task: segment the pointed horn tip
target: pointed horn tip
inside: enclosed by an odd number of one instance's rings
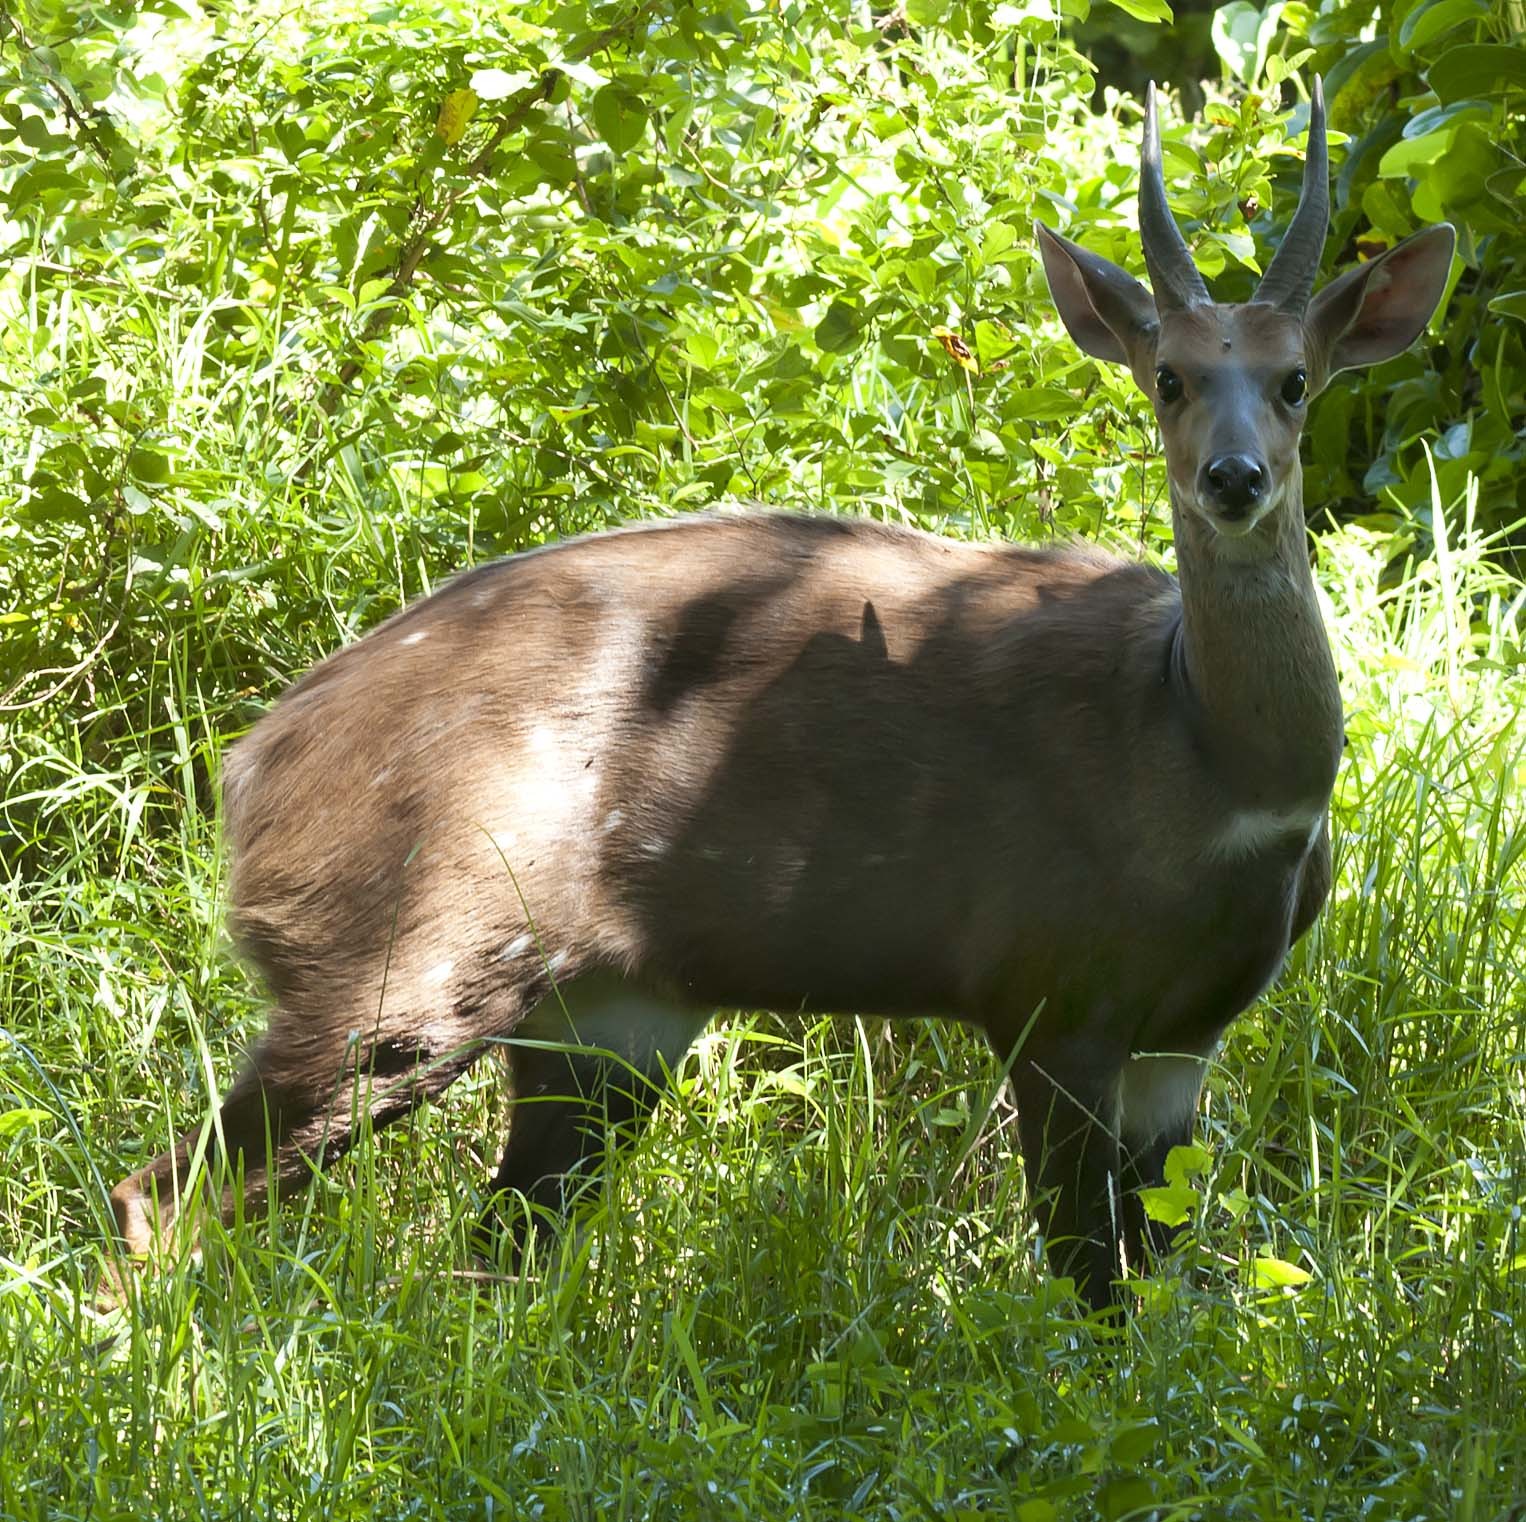
[[[1152,79],[1146,87],[1143,127],[1142,160],[1147,163],[1158,161],[1160,157],[1157,100],[1156,87]]]
[[[1310,110],[1309,129],[1311,134],[1316,127],[1323,129],[1326,121],[1326,107],[1321,76],[1317,75],[1313,78],[1310,95]]]

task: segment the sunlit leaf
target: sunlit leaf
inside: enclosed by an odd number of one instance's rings
[[[1161,22],[1170,23],[1173,19],[1173,13],[1167,0],[1105,0],[1136,19],[1147,22]]]
[[[646,106],[639,96],[622,84],[609,84],[598,90],[592,98],[591,109],[594,121],[603,140],[617,153],[626,153],[634,149],[645,135],[648,117]]]
[[[472,89],[458,89],[447,94],[441,104],[436,123],[436,134],[448,145],[454,145],[460,141],[477,108],[478,95]]]
[[[1309,1282],[1312,1276],[1303,1268],[1270,1255],[1258,1255],[1250,1261],[1252,1283],[1258,1288],[1268,1289],[1301,1287]]]

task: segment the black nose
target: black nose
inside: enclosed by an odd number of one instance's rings
[[[1262,464],[1252,457],[1244,454],[1227,454],[1211,460],[1204,468],[1202,474],[1202,487],[1205,495],[1229,518],[1242,516],[1265,493],[1268,475]]]

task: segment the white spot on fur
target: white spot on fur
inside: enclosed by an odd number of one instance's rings
[[[380,787],[390,780],[393,775],[392,768],[383,768],[372,775],[372,787]]]
[[[523,933],[507,943],[500,954],[502,959],[513,959],[525,953],[533,944],[533,937],[528,933]]]
[[[437,988],[443,986],[449,978],[455,965],[453,960],[447,959],[429,969],[424,975],[424,982],[427,987]]]
[[[1131,1058],[1120,1075],[1118,1096],[1119,1128],[1124,1137],[1145,1142],[1165,1131],[1186,1125],[1195,1113],[1209,1055],[1198,1057],[1186,1055],[1139,1054]]]
[[[788,907],[806,867],[805,858],[797,853],[781,855],[766,886],[767,897],[775,908],[782,911]]]
[[[1308,848],[1317,837],[1324,819],[1323,810],[1311,814],[1307,809],[1273,810],[1252,809],[1233,812],[1224,829],[1210,841],[1206,853],[1209,859],[1226,862],[1244,859],[1291,835],[1303,836]]]
[[[607,832],[616,829],[623,821],[624,816],[621,810],[613,809],[606,816],[603,822],[603,829]]]
[[[511,796],[511,817],[524,821],[532,835],[540,823],[575,824],[580,831],[587,829],[598,792],[600,777],[599,768],[591,763],[587,735],[548,724],[535,724],[526,737],[524,751],[512,765],[506,779]]]
[[[415,645],[425,640],[428,636],[428,631],[419,630],[407,635],[400,640],[400,644],[407,646]]]

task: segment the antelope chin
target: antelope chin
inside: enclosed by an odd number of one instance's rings
[[[1283,494],[1280,486],[1241,517],[1231,518],[1215,505],[1202,499],[1195,491],[1186,498],[1192,512],[1212,531],[1213,541],[1235,558],[1256,558],[1256,546],[1269,537],[1264,528],[1275,515]]]
[[[1232,519],[1211,511],[1206,515],[1212,527],[1219,536],[1232,541],[1244,540],[1252,536],[1258,527],[1270,513],[1270,505],[1266,505],[1242,518]]]

